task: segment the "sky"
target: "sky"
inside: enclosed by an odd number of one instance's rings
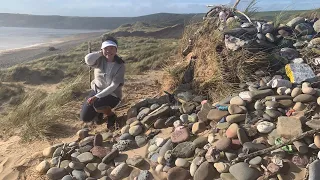
[[[211,5],[234,4],[235,0],[0,0],[0,13],[15,13],[24,14],[47,15],[76,16],[103,17],[129,17],[145,15],[164,12],[171,13],[204,13],[208,11],[207,5]],[[320,8],[320,0],[257,0],[256,7],[261,11],[284,10],[299,10]],[[240,10],[244,8],[252,0],[241,0],[239,7]]]

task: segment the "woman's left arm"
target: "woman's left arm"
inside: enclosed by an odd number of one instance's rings
[[[115,91],[120,84],[112,82],[108,87],[102,90],[102,91],[95,95],[95,97],[100,98],[107,96],[110,94]]]
[[[95,97],[100,98],[107,96],[115,91],[118,87],[119,86],[123,84],[124,82],[125,67],[123,63],[121,66],[114,77],[113,76],[112,82],[108,87],[102,90],[102,91],[95,95]]]

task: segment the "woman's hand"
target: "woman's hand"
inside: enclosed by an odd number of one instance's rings
[[[97,100],[97,97],[95,96],[91,96],[93,97],[88,98],[87,102],[90,106],[91,105]]]

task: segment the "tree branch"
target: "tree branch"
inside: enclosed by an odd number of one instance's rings
[[[302,139],[307,136],[310,136],[320,131],[320,128],[316,129],[314,129],[303,133],[299,136],[294,138],[287,142],[283,144],[277,145],[275,145],[271,147],[261,150],[245,155],[241,157],[239,157],[231,161],[232,163],[233,164],[244,160],[248,158],[252,158],[261,155],[266,154],[272,151],[280,148],[287,145],[291,144],[295,141]]]
[[[236,9],[238,4],[240,3],[240,0],[237,0],[233,7],[233,9]]]

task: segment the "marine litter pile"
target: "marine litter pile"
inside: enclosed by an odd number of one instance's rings
[[[301,179],[320,180],[320,133],[320,116],[319,111],[320,97],[319,80],[317,76],[317,66],[320,62],[320,40],[318,36],[320,31],[320,20],[298,17],[293,19],[285,25],[275,27],[272,23],[253,21],[247,18],[236,17],[233,9],[219,6],[212,8],[206,16],[206,20],[210,19],[219,25],[224,36],[225,46],[230,51],[236,51],[246,49],[250,51],[265,50],[273,53],[277,52],[282,61],[283,66],[273,74],[262,71],[256,71],[256,80],[239,84],[240,91],[233,96],[222,99],[218,102],[212,102],[205,97],[194,94],[192,90],[182,90],[153,99],[145,99],[128,109],[126,125],[119,132],[90,135],[89,130],[85,129],[79,131],[79,141],[63,144],[58,144],[43,150],[44,157],[49,158],[39,164],[35,169],[41,173],[46,173],[49,179],[61,179],[65,180],[78,179],[133,179],[137,180],[156,179],[156,175],[141,167],[143,163],[149,162],[152,169],[159,173],[165,173],[168,180],[205,180],[220,179],[224,180]],[[122,152],[146,146],[148,151],[145,157],[137,156],[126,158]],[[305,170],[304,177],[295,177],[293,169]],[[224,28],[232,21],[240,26],[233,29]],[[170,129],[170,137],[165,138],[161,135],[163,131]],[[184,53],[188,54],[193,49],[192,42]]]

